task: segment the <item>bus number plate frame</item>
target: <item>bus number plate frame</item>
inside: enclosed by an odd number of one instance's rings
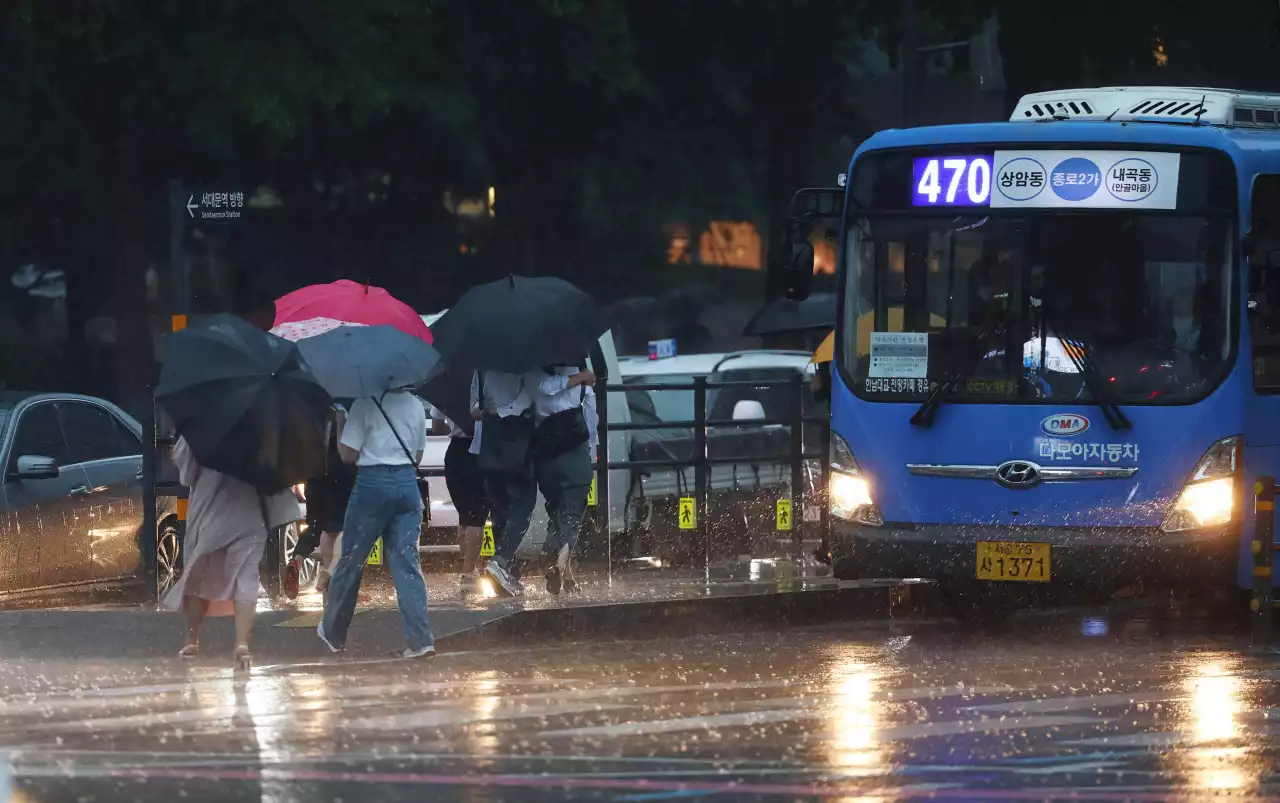
[[[976,579],[986,581],[1049,582],[1051,578],[1051,549],[1049,544],[1032,542],[976,542]]]

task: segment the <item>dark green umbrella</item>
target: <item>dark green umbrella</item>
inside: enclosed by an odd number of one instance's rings
[[[171,335],[156,397],[201,465],[248,483],[264,493],[273,493],[326,472],[326,428],[330,420],[330,396],[303,362],[296,345],[259,329],[236,316],[218,315],[201,325]]]

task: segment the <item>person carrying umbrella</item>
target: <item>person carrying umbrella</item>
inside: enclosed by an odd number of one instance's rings
[[[572,575],[570,559],[585,513],[592,476],[593,451],[598,441],[598,417],[595,412],[595,375],[589,371],[579,371],[576,366],[562,365],[545,368],[537,392],[532,395],[536,425],[531,442],[536,483],[543,496],[548,517],[548,531],[543,550],[548,564],[545,575],[547,591],[556,596],[561,590],[572,591],[577,587]]]
[[[186,659],[197,657],[206,616],[235,616],[234,662],[242,669],[251,665],[249,643],[260,585],[259,570],[269,530],[297,520],[301,515],[290,485],[324,469],[323,448],[330,398],[303,362],[295,345],[231,316],[223,315],[172,336],[156,396],[181,435],[172,452],[181,483],[189,489],[184,573],[162,601],[167,608],[183,611],[187,638],[179,656]]]
[[[431,435],[449,434],[450,440],[444,461],[445,479],[449,494],[458,515],[458,539],[462,560],[459,590],[460,596],[466,597],[477,592],[480,555],[483,543],[483,531],[491,510],[484,475],[480,470],[477,458],[471,451],[474,437],[436,407],[429,405],[429,414],[432,419]]]
[[[343,461],[356,466],[356,480],[346,509],[340,557],[331,577],[324,614],[317,626],[317,635],[332,652],[343,650],[355,609],[364,566],[377,540],[382,538],[402,617],[406,645],[401,655],[407,659],[434,656],[434,638],[429,624],[427,594],[418,551],[424,505],[416,471],[426,444],[426,418],[421,401],[407,390],[428,380],[441,361],[438,353],[423,340],[386,325],[342,327],[298,342],[299,348],[324,387],[335,396],[354,398],[337,447]]]

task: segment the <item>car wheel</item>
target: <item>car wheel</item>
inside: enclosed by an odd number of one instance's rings
[[[161,525],[157,539],[157,583],[161,599],[175,586],[183,571],[182,534],[177,522],[172,519],[166,519]]]
[[[320,563],[318,558],[309,556],[301,561],[299,567],[299,590],[304,591],[313,589],[318,579]],[[285,541],[286,563],[292,559],[299,540],[299,531],[297,523],[286,526],[284,537]]]

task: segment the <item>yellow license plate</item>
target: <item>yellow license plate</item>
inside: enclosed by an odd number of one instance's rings
[[[1051,575],[1050,544],[1019,542],[977,542],[976,547],[976,578],[980,580],[1038,582],[1049,582]]]

